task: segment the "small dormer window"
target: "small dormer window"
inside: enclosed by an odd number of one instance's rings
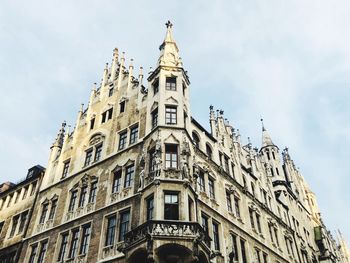
[[[110,89],[109,87],[109,91],[108,95],[110,98],[113,94],[113,92],[114,90],[112,86]]]
[[[167,77],[166,80],[166,90],[176,91],[176,77]]]
[[[95,122],[95,118],[92,118],[90,121],[90,129],[91,131],[94,127]]]

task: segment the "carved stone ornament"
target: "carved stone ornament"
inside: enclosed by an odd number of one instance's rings
[[[89,142],[89,146],[95,145],[103,141],[104,140],[104,136],[101,134],[97,134],[93,136],[92,136]]]

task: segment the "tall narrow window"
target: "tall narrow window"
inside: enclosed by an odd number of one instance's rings
[[[95,123],[95,118],[92,118],[90,121],[90,129],[91,131],[94,127]]]
[[[202,225],[203,229],[206,234],[209,234],[208,221],[208,217],[202,213],[201,217],[202,221]]]
[[[66,160],[68,161],[65,161],[63,165],[62,178],[63,178],[67,177],[70,164],[70,160]]]
[[[86,154],[84,166],[88,166],[90,164],[92,159],[93,149],[90,149],[86,151]]]
[[[226,155],[224,158],[225,166],[225,168],[224,168],[227,173],[229,173],[229,159]]]
[[[23,194],[22,199],[23,201],[26,197],[28,192],[28,187],[29,186],[25,187],[23,191],[24,191]],[[1,211],[1,206],[0,209]]]
[[[237,217],[240,217],[240,211],[239,198],[235,196],[234,197],[234,202],[236,214]]]
[[[268,255],[265,253],[263,253],[263,263],[268,263]]]
[[[279,241],[278,236],[278,232],[277,228],[274,228],[274,232],[276,240],[276,243],[279,248]]]
[[[154,199],[153,195],[151,196],[146,199],[147,215],[147,220],[151,220],[153,219],[154,203]]]
[[[257,248],[255,248],[255,253],[257,261],[257,263],[261,263],[260,256],[260,250]]]
[[[92,182],[90,186],[89,201],[89,203],[94,203],[96,200],[97,185],[97,181],[93,182]]]
[[[113,92],[114,90],[112,86],[110,89],[109,87],[109,91],[108,95],[110,98],[113,94]]]
[[[158,93],[159,89],[159,80],[157,79],[152,83],[153,91],[154,95]]]
[[[91,230],[91,225],[89,224],[84,226],[83,225],[82,232],[83,230],[82,237],[82,238],[80,246],[80,254],[84,255],[87,254],[88,249],[90,240]]]
[[[227,190],[226,192],[226,199],[228,211],[232,213],[233,212],[232,207],[231,195]]]
[[[237,236],[234,234],[231,235],[232,239],[232,243],[234,254],[234,260],[237,261],[238,261],[238,250],[237,243],[238,239],[237,241]]]
[[[34,263],[35,261],[36,256],[38,247],[38,244],[33,244],[31,247],[31,252],[30,257],[28,262],[30,263]]]
[[[115,215],[108,217],[107,226],[106,237],[105,242],[105,246],[112,246],[114,243],[116,227],[116,215]]]
[[[94,161],[96,162],[100,160],[102,151],[102,144],[101,144],[97,146],[96,146],[95,150],[95,154]]]
[[[69,257],[70,259],[74,259],[76,257],[78,248],[79,231],[79,229],[74,229],[72,232],[71,247],[70,245]]]
[[[178,167],[178,149],[176,144],[166,144],[165,147],[165,159],[166,163],[165,163],[166,168],[170,168],[177,169]]]
[[[113,108],[110,108],[107,112],[107,118],[108,120],[112,119],[113,115]]]
[[[102,115],[101,123],[105,123],[106,121],[107,116],[107,112],[103,112]]]
[[[78,192],[79,191],[75,190],[71,192],[71,196],[69,206],[69,212],[72,212],[75,208],[76,201]]]
[[[20,224],[19,226],[18,233],[22,233],[23,230],[27,220],[28,216],[28,211],[26,211],[22,213],[20,219]]]
[[[149,173],[152,174],[153,174],[156,168],[155,158],[156,156],[155,150],[153,147],[149,152]]]
[[[121,101],[123,102],[120,102],[120,113],[123,113],[125,110],[125,101]]]
[[[61,234],[61,243],[59,252],[58,256],[58,260],[59,262],[63,262],[65,258],[65,255],[67,250],[68,242],[68,238],[69,234],[67,233],[63,233],[65,234]]]
[[[81,188],[79,202],[79,206],[77,207],[83,207],[85,204],[88,188],[87,185],[85,185]]]
[[[39,255],[38,258],[37,263],[42,263],[44,262],[45,254],[47,249],[48,241],[46,240],[44,241],[43,241],[39,244],[41,244]]]
[[[130,211],[125,211],[120,214],[120,218],[119,235],[119,241],[124,241],[125,237],[125,235],[128,231],[129,229]]]
[[[121,179],[122,174],[122,170],[120,169],[121,170],[117,170],[114,174],[112,189],[112,193],[116,193],[120,191]]]
[[[211,199],[215,199],[215,194],[214,183],[213,179],[209,178],[208,180],[209,190],[209,196]]]
[[[32,185],[32,189],[30,195],[31,196],[35,193],[37,184],[37,182],[34,182]]]
[[[132,144],[136,142],[137,142],[138,138],[138,126],[135,126],[131,128],[130,135],[130,144]]]
[[[211,147],[207,144],[206,145],[206,152],[209,159],[212,159],[212,151]]]
[[[193,219],[193,201],[189,196],[188,198],[188,209],[189,217],[189,221],[192,221]]]
[[[199,174],[198,178],[199,188],[200,191],[205,192],[205,186],[204,175],[203,171],[200,171]]]
[[[260,215],[257,213],[255,213],[256,217],[257,229],[259,233],[262,233],[261,224],[260,219]]]
[[[164,204],[164,219],[175,220],[179,220],[179,209],[178,194],[176,193],[165,193]]]
[[[41,215],[39,221],[40,224],[44,223],[46,219],[46,217],[48,210],[48,206],[49,206],[48,202],[44,203],[42,205],[42,210]]]
[[[235,178],[235,167],[234,163],[231,163],[232,177]]]
[[[255,187],[253,182],[251,182],[251,191],[253,196],[255,196]]]
[[[200,144],[200,139],[198,135],[194,132],[192,132],[192,137],[194,145],[196,148],[199,148]]]
[[[122,131],[119,135],[119,144],[118,149],[120,150],[124,149],[126,145],[127,133],[125,130],[123,133]]]
[[[241,250],[242,259],[242,263],[247,263],[247,260],[245,246],[245,242],[244,240],[240,240]]]
[[[158,126],[158,108],[154,110],[153,110],[151,114],[152,120],[152,129],[153,129]]]
[[[213,229],[213,233],[214,249],[217,251],[221,250],[220,249],[219,232],[219,225],[216,223],[214,221],[212,225]]]
[[[166,90],[169,90],[176,91],[176,77],[166,77]]]
[[[134,165],[131,165],[126,168],[125,180],[124,184],[124,188],[129,187],[131,187],[133,183],[134,175]]]
[[[177,108],[173,106],[166,106],[165,118],[166,124],[176,124],[177,122]]]
[[[253,210],[250,208],[249,209],[249,214],[251,226],[252,229],[255,229],[254,217],[253,213],[254,214]]]

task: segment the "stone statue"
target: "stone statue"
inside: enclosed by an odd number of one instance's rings
[[[156,177],[160,176],[161,170],[161,166],[162,162],[161,157],[161,153],[159,152],[160,153],[156,153],[155,158],[155,177]]]
[[[186,155],[183,155],[181,161],[181,165],[182,179],[189,179],[189,174],[188,170],[189,168]]]
[[[144,177],[145,177],[144,173],[144,169],[142,169],[139,176],[140,176],[139,181],[139,185],[138,192],[142,190],[144,187]]]

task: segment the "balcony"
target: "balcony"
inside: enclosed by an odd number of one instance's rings
[[[191,240],[192,243],[195,240],[205,245],[205,246],[210,251],[210,245],[211,239],[200,225],[199,223],[195,222],[172,221],[166,220],[152,220],[146,222],[143,224],[128,232],[125,236],[125,249],[127,250],[132,247],[150,238],[155,239],[182,239]]]

